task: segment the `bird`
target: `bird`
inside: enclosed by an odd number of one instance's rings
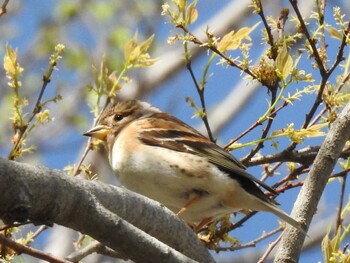
[[[246,167],[241,162],[228,152],[193,128],[172,115],[162,111],[146,102],[135,100],[117,101],[103,111],[96,126],[83,134],[103,141],[107,152],[110,165],[123,186],[132,191],[157,201],[161,203],[175,213],[186,222],[192,225],[203,226],[215,221],[226,214],[246,210],[271,212],[300,231],[305,232],[299,223],[280,208],[278,203],[269,196],[278,195],[276,191],[246,171]],[[270,195],[264,193],[261,187],[268,191]]]

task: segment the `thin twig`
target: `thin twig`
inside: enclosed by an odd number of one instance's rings
[[[272,176],[275,172],[283,163],[284,162],[279,162],[275,163],[272,167],[271,169],[269,166],[269,165],[262,166],[264,167],[264,173],[265,173],[263,177],[260,179],[263,183],[264,182],[268,179],[267,178]]]
[[[348,72],[343,78],[340,83],[339,85],[334,92],[334,94],[338,94],[344,86],[345,85],[348,80],[349,82],[350,76],[350,72]],[[309,126],[313,126],[323,115],[327,110],[327,107],[324,107],[316,117],[310,122]]]
[[[275,189],[285,184],[289,184],[291,182],[289,181],[295,180],[295,178],[299,175],[307,172],[309,168],[308,165],[301,165],[300,167],[296,168],[292,171],[286,176],[282,179],[274,184],[274,185],[271,187]],[[280,189],[275,191],[280,192],[287,190],[285,189]]]
[[[53,62],[55,63],[50,63],[48,70],[42,79],[43,83],[39,93],[39,95],[36,102],[32,112],[28,120],[26,125],[21,129],[19,129],[18,138],[17,140],[16,138],[16,143],[10,152],[8,156],[9,161],[10,160],[14,160],[15,158],[14,154],[22,141],[22,139],[28,129],[29,125],[33,120],[37,114],[41,111],[42,106],[41,104],[41,100],[46,89],[51,80],[51,77],[56,65],[57,61]]]
[[[39,227],[35,233],[33,233],[32,238],[33,240],[43,232],[49,228],[48,226],[44,225],[40,227]]]
[[[298,182],[294,183],[290,183],[283,185],[285,186],[279,187],[278,189],[274,189],[277,191],[275,192],[281,193],[287,190],[292,189],[297,187],[301,187],[304,183],[305,182]],[[341,171],[342,172],[332,174],[329,178],[331,179],[333,178],[346,177],[350,171],[350,169],[345,169],[347,170]],[[298,175],[308,173],[310,170],[310,168],[307,168],[303,170],[301,169],[299,170]]]
[[[92,144],[92,138],[90,137],[89,136],[88,141],[82,155],[81,155],[80,159],[78,163],[74,168],[72,175],[72,176],[76,176],[76,175],[80,174],[80,168],[86,157],[89,152],[92,148],[91,146]]]
[[[48,254],[34,248],[29,247],[21,244],[10,239],[2,235],[0,235],[0,243],[14,250],[17,254],[21,254],[22,253],[30,255],[36,258],[44,260],[53,263],[69,263],[71,262]]]
[[[350,30],[350,21],[347,29],[344,33],[341,45],[339,47],[337,55],[335,61],[329,70],[327,70],[324,68],[320,68],[320,74],[322,78],[319,90],[316,98],[313,105],[308,113],[302,126],[303,129],[306,129],[309,125],[311,121],[312,118],[316,112],[319,106],[322,102],[322,96],[328,80],[330,76],[333,72],[340,62],[344,60],[343,56],[343,52],[346,45],[346,40]],[[292,150],[296,147],[296,143],[292,143],[288,148],[288,150]],[[315,56],[316,62],[317,60]]]
[[[93,241],[84,247],[74,252],[65,258],[67,260],[74,262],[79,262],[86,257],[94,253],[97,253],[115,258],[120,258],[125,260],[129,259],[127,257],[123,256],[119,253],[107,247],[101,243],[97,241]]]
[[[312,50],[313,55],[318,66],[320,70],[321,76],[323,77],[327,72],[326,68],[325,68],[322,60],[317,49],[314,39],[312,39],[309,32],[307,28],[304,20],[300,12],[298,5],[298,1],[296,0],[289,0],[296,14],[301,27],[302,31],[305,35],[309,43]]]
[[[4,0],[4,2],[0,9],[0,16],[5,15],[3,14],[7,13],[7,5],[9,4],[9,0]]]
[[[9,228],[19,227],[25,225],[33,223],[29,221],[22,223],[15,223],[8,225],[7,224],[5,225],[0,226],[0,232],[6,230],[11,229]]]
[[[267,41],[270,46],[271,50],[271,57],[274,61],[275,60],[278,54],[277,52],[277,48],[275,45],[274,39],[271,31],[271,27],[268,24],[266,19],[261,1],[261,0],[256,1],[256,2],[258,5],[258,12],[257,12],[261,19],[264,25],[268,37]]]
[[[75,251],[71,254],[64,258],[67,260],[74,262],[78,262],[80,261],[89,255],[93,254],[93,253],[97,252],[98,248],[98,247],[102,245],[100,242],[96,241],[93,241],[84,247],[79,249],[80,250]]]
[[[227,150],[229,147],[240,139],[253,130],[257,127],[261,125],[262,123],[258,121],[257,121],[253,124],[238,136],[232,140],[227,144],[223,147],[223,148]],[[283,104],[278,107],[278,108],[271,112],[267,118],[269,119],[273,117],[272,116],[276,115],[276,113],[288,105],[288,102],[286,101],[284,101]]]
[[[212,45],[208,45],[200,40],[190,32],[189,31],[187,28],[181,25],[178,25],[177,27],[182,29],[189,37],[189,41],[190,41],[200,46],[203,46],[209,49],[221,57],[226,61],[228,65],[235,67],[241,70],[252,77],[253,79],[257,79],[257,76],[247,68],[244,67],[236,63],[230,58],[226,55],[220,51],[214,46]]]
[[[226,247],[222,247],[216,248],[216,251],[234,251],[242,249],[249,247],[255,247],[257,243],[258,243],[274,235],[279,232],[280,232],[285,228],[281,226],[267,233],[263,233],[261,236],[256,239],[241,245]]]
[[[328,75],[331,75],[332,73],[339,64],[341,62],[344,60],[344,49],[347,44],[347,39],[349,35],[350,29],[350,20],[346,29],[344,32],[343,36],[342,41],[338,49],[338,53],[337,53],[335,61],[328,71]]]
[[[316,3],[316,5],[318,9],[318,26],[320,30],[320,42],[319,40],[320,46],[320,56],[322,60],[326,63],[327,63],[327,52],[326,47],[327,47],[325,39],[325,34],[324,17],[326,2],[326,0],[321,0],[321,3],[319,3],[319,0],[317,0]],[[326,65],[325,65],[326,67],[328,66]]]
[[[319,106],[322,102],[322,96],[328,80],[331,75],[340,62],[344,60],[343,53],[344,49],[346,45],[346,40],[349,34],[350,28],[350,23],[349,21],[348,26],[343,35],[342,43],[339,47],[337,55],[335,60],[333,64],[328,71],[324,66],[314,42],[310,37],[310,35],[303,20],[298,8],[296,0],[290,0],[291,3],[298,17],[300,23],[313,51],[316,62],[319,66],[320,74],[322,78],[318,93],[315,100],[313,105],[310,110],[306,115],[305,120],[302,126],[303,129],[306,129],[309,125]],[[287,151],[291,151],[294,150],[297,144],[293,142],[288,146]]]
[[[331,175],[330,178],[345,177],[346,177],[349,172],[350,172],[350,168],[346,169],[342,171]]]
[[[207,115],[207,111],[206,106],[204,95],[204,86],[201,88],[198,83],[192,69],[191,63],[191,59],[189,58],[186,64],[186,67],[190,73],[190,74],[195,86],[200,99],[201,105],[202,110],[203,114],[201,117],[206,128],[208,135],[209,139],[213,142],[215,142],[215,138],[213,136],[209,123]]]
[[[85,148],[83,153],[80,158],[80,159],[74,169],[72,175],[75,176],[79,174],[80,172],[80,168],[90,150],[92,150],[92,146],[91,148],[93,138],[91,137],[89,137]],[[108,105],[110,101],[109,97],[108,97],[105,104],[103,108],[100,112],[96,119],[95,119],[92,127],[95,127],[99,121],[102,114]]]
[[[264,263],[264,262],[267,258],[271,252],[276,246],[280,241],[282,237],[283,233],[275,240],[275,241],[269,244],[268,248],[258,261],[258,263]]]
[[[285,24],[288,18],[289,13],[289,9],[287,8],[283,8],[285,9],[282,9],[278,18],[277,24],[277,28],[279,32],[279,38],[282,39],[283,37],[284,32]]]
[[[341,189],[339,201],[337,217],[336,224],[336,232],[342,224],[343,221],[342,216],[342,212],[344,200],[344,196],[346,183],[347,176],[343,176],[345,177],[342,177],[341,185]]]
[[[281,187],[276,190],[278,193],[282,193],[286,191],[287,190],[288,190],[300,187],[304,185],[304,182],[298,182],[294,183],[290,183],[286,184],[285,185]]]
[[[275,114],[275,109],[271,109],[272,113],[273,114],[270,114],[271,117],[269,118],[260,138],[261,139],[265,139],[267,136],[269,132],[271,127],[274,120]],[[252,149],[250,153],[241,160],[243,164],[244,164],[254,156],[262,147],[263,149],[264,141],[262,141],[256,145],[254,149]],[[277,87],[273,89],[271,89],[271,104],[272,106],[275,102],[277,97],[276,98],[277,91]]]

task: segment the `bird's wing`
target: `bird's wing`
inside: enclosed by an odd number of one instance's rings
[[[171,115],[164,113],[157,113],[147,117],[147,120],[144,120],[143,131],[139,135],[139,140],[148,145],[162,147],[176,151],[189,153],[197,155],[207,159],[210,162],[215,165],[221,170],[225,172],[233,179],[237,180],[245,190],[257,196],[266,201],[275,202],[265,196],[256,185],[257,184],[276,195],[276,191],[244,170],[245,166],[238,160],[229,153],[205,137],[196,130]]]

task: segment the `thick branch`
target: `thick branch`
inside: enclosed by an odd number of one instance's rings
[[[30,220],[36,224],[49,224],[56,223],[74,229],[91,236],[98,241],[137,262],[193,262],[192,258],[200,262],[214,262],[207,250],[188,227],[170,211],[156,202],[133,193],[128,190],[94,181],[88,181],[68,176],[62,172],[55,170],[50,170],[44,167],[37,167],[6,160],[0,158],[0,218],[7,222]]]
[[[308,227],[316,211],[319,200],[331,174],[335,164],[346,142],[350,137],[350,101],[348,103],[337,119],[332,125],[315,159],[314,164],[299,194],[293,209],[291,216],[297,220],[305,223],[306,227]],[[286,262],[298,262],[298,260],[305,237],[305,234],[287,226],[274,261],[275,263]]]

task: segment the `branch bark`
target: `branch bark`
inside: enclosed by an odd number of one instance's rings
[[[307,229],[308,228],[315,213],[321,196],[339,156],[346,142],[350,137],[350,101],[347,104],[331,127],[315,159],[313,166],[310,171],[299,194],[293,209],[291,216],[297,220],[305,223]],[[274,262],[277,263],[288,262],[293,263],[298,261],[303,243],[306,235],[288,226],[287,226],[277,252]]]
[[[48,225],[56,223],[89,235],[109,247],[137,262],[214,262],[208,251],[200,242],[189,227],[184,224],[178,217],[159,203],[124,189],[96,181],[88,181],[68,176],[61,171],[10,161],[0,157],[0,218],[6,222],[31,220],[35,224],[44,224]]]

